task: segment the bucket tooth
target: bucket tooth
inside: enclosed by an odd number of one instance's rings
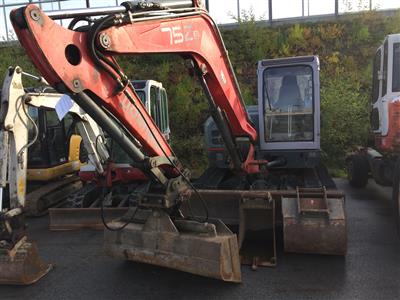
[[[0,284],[11,285],[29,285],[35,283],[44,276],[52,269],[52,265],[43,263],[39,257],[37,247],[35,243],[26,242],[26,237],[24,237],[10,250],[0,249]]]
[[[144,224],[131,223],[119,231],[104,230],[104,245],[106,253],[113,257],[170,268],[202,276],[209,277],[231,282],[241,282],[241,273],[237,237],[219,220],[210,220],[206,223],[184,220],[172,221],[164,211],[153,211]],[[107,225],[115,230],[123,225],[124,221],[115,221]]]
[[[286,252],[338,255],[345,255],[347,250],[347,241],[346,224],[344,208],[344,197],[332,198],[327,198],[327,192],[324,188],[320,189],[301,189],[297,188],[297,197],[291,198],[282,198],[282,210],[284,225],[284,247]],[[307,194],[308,196],[302,197]]]

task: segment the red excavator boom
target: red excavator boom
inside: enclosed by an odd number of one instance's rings
[[[205,86],[216,106],[224,112],[231,136],[235,138],[246,138],[251,148],[241,161],[240,168],[249,173],[259,171],[254,162],[254,150],[253,145],[257,139],[257,133],[249,119],[225,48],[216,25],[204,9],[191,8],[178,13],[166,13],[153,17],[135,15],[135,10],[140,8],[132,4],[125,14],[121,14],[120,19],[109,20],[97,26],[97,30],[85,32],[72,31],[58,25],[49,17],[44,14],[33,4],[12,13],[12,19],[18,38],[37,67],[50,84],[72,94],[84,91],[98,100],[98,104],[108,110],[141,143],[146,154],[150,156],[172,156],[172,150],[145,109],[132,88],[128,84],[121,70],[117,67],[104,66],[110,70],[106,73],[100,66],[105,63],[96,60],[111,61],[113,65],[117,66],[112,56],[126,54],[147,54],[174,53],[192,59],[204,79]],[[90,52],[91,47],[101,49],[100,58]],[[130,98],[123,91],[130,93]]]

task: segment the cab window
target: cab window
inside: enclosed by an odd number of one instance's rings
[[[159,116],[158,108],[157,106],[158,90],[156,87],[152,86],[151,85],[150,92],[150,102],[151,100],[150,106],[151,112],[150,110],[151,116],[159,128],[160,123]]]
[[[161,113],[161,117],[162,122],[160,130],[165,134],[169,127],[168,116],[168,102],[167,95],[165,89],[162,89],[161,92],[161,110],[160,108]]]
[[[143,104],[144,105],[146,105],[146,99],[145,92],[141,90],[139,91],[140,90],[136,90],[136,92],[140,100]]]
[[[393,48],[393,72],[392,87],[392,91],[395,92],[400,92],[400,43],[394,43]]]
[[[33,143],[29,149],[28,154],[28,163],[30,167],[33,166],[39,166],[46,165],[46,163],[42,155],[42,141],[40,140],[40,136],[38,136],[38,137],[34,143]],[[36,135],[36,131],[39,130],[39,112],[38,108],[30,106],[28,106],[28,112],[30,116],[36,125],[37,127],[36,129],[33,123],[30,121],[26,124],[28,124],[28,139],[30,142],[33,141]]]
[[[314,137],[314,120],[313,116],[314,104],[313,69],[309,66],[292,66],[288,67],[275,67],[267,68],[264,72],[264,112],[265,134],[265,140],[269,142],[302,141],[312,141]]]

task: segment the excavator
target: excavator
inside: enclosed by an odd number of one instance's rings
[[[24,217],[32,213],[32,206],[43,207],[51,203],[56,203],[65,199],[67,194],[78,189],[79,177],[72,176],[65,179],[47,182],[29,193],[30,183],[29,178],[36,180],[56,176],[79,169],[80,162],[79,157],[80,142],[82,138],[90,160],[102,171],[102,165],[109,158],[103,144],[94,146],[93,140],[102,134],[101,130],[88,115],[83,112],[76,104],[71,107],[68,113],[60,121],[56,113],[57,105],[64,96],[51,91],[24,89],[22,81],[23,76],[35,78],[44,83],[43,78],[26,73],[19,67],[10,67],[3,82],[0,111],[0,121],[1,125],[0,134],[1,141],[0,148],[1,157],[0,180],[0,282],[7,284],[30,284],[35,282],[51,270],[52,265],[43,263],[39,257],[35,242],[29,242],[26,235]],[[70,148],[75,149],[75,157],[59,161],[58,157],[65,155],[63,151],[65,142],[62,138],[68,117],[72,119],[81,135],[75,135],[75,144],[72,138],[67,140],[72,141]],[[42,168],[47,161],[59,163],[56,167]],[[51,148],[52,152],[48,153],[42,150]],[[42,174],[33,166],[40,166]],[[52,139],[42,137],[50,135],[51,130]],[[70,162],[76,162],[76,166]],[[32,161],[39,163],[35,165]]]
[[[39,216],[47,213],[48,208],[59,204],[70,193],[75,191],[81,187],[80,179],[76,175],[82,165],[86,163],[86,158],[81,136],[76,133],[75,123],[71,114],[67,114],[63,119],[59,121],[55,108],[58,101],[62,95],[58,94],[44,82],[38,82],[44,86],[35,88],[24,88],[24,97],[35,97],[36,101],[41,97],[46,105],[35,106],[31,104],[27,106],[27,112],[32,122],[28,122],[24,133],[20,129],[14,139],[21,137],[25,142],[25,134],[29,135],[27,140],[34,141],[25,148],[29,148],[27,159],[27,173],[26,178],[27,184],[22,193],[25,198],[25,215],[32,216]],[[24,72],[19,66],[7,72],[3,86],[5,91],[2,110],[3,117],[12,109],[9,107],[18,103],[14,95],[20,91],[17,87],[17,83],[12,74],[17,70],[26,78],[37,80],[44,80],[34,75]],[[0,146],[3,152],[14,146],[8,145],[12,142],[6,137],[8,129],[2,127],[1,132],[6,132],[3,142]],[[3,163],[6,167],[6,160],[11,156],[2,156]],[[7,201],[8,193],[5,193],[3,201]],[[14,126],[10,120],[8,126]],[[16,161],[12,161],[8,164],[13,165]],[[20,183],[21,187],[26,185]]]
[[[319,162],[319,63],[315,56],[294,59],[261,61],[258,66],[259,86],[258,124],[252,121],[242,99],[240,89],[218,28],[200,0],[188,1],[169,1],[156,0],[124,2],[119,7],[59,11],[44,13],[38,6],[31,4],[11,11],[11,20],[19,41],[41,74],[58,92],[69,95],[130,157],[132,166],[142,171],[149,180],[144,189],[133,191],[129,211],[121,218],[107,222],[104,218],[104,247],[107,254],[117,258],[152,264],[230,282],[241,282],[241,263],[257,266],[274,266],[276,262],[275,225],[282,225],[285,251],[291,252],[345,255],[347,243],[343,193],[332,187],[332,181],[326,180]],[[215,162],[223,164],[213,166],[205,183],[196,185],[190,181],[190,173],[181,163],[147,111],[128,77],[119,66],[116,59],[118,55],[137,55],[141,54],[178,54],[186,60],[186,64],[197,76],[205,94],[216,130],[210,132],[214,144],[224,146],[208,150],[215,152]],[[102,199],[113,184],[113,167],[105,163],[104,171],[97,174],[99,185],[103,186]],[[64,28],[55,22],[66,18],[73,18],[73,25],[84,19],[88,24],[84,26]],[[218,179],[213,185],[211,177]]]

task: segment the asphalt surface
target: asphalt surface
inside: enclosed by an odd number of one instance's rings
[[[26,287],[20,286],[0,286],[0,299],[181,299],[400,299],[400,243],[395,229],[390,201],[391,190],[382,188],[370,183],[366,189],[358,190],[350,188],[344,180],[337,180],[338,187],[346,192],[347,198],[346,202],[348,222],[348,253],[345,258],[324,256],[283,254],[280,250],[277,268],[260,268],[254,272],[248,267],[242,266],[243,284],[229,284],[176,271],[137,263],[115,260],[104,255],[102,249],[102,232],[86,230],[71,232],[48,232],[48,218],[30,220],[30,238],[37,241],[41,255],[47,261],[55,264],[55,268],[45,277],[34,285]]]

